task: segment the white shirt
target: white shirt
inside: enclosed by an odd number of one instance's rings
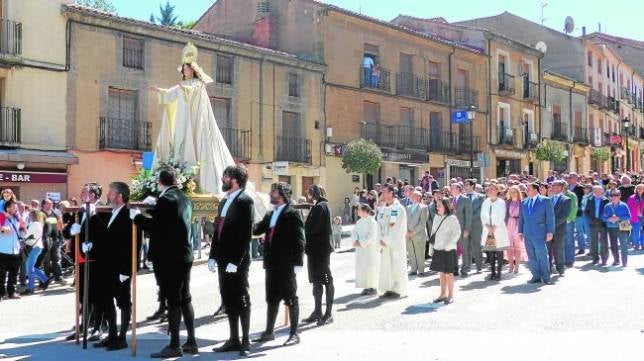
[[[374,65],[374,61],[371,57],[365,56],[363,59],[363,67],[366,68],[372,68]]]
[[[221,217],[225,218],[226,216],[231,203],[232,203],[237,196],[241,193],[242,189],[241,188],[236,191],[228,195],[226,199],[227,199],[222,209]]]
[[[125,205],[126,204],[122,204],[121,206],[117,208],[112,210],[112,214],[110,219],[108,223],[108,227],[109,227],[116,217],[120,211]]]
[[[276,208],[275,209],[272,214],[271,217],[270,223],[269,224],[269,228],[274,228],[279,217],[286,205],[286,203]]]

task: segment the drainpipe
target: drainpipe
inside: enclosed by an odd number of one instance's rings
[[[455,46],[452,46],[452,51],[448,56],[448,85],[451,93],[451,91],[453,82],[452,79],[452,71],[453,73],[452,64],[452,58],[456,51],[456,50]],[[450,134],[451,134],[452,130],[452,128],[451,115],[454,108],[452,100],[451,102],[450,100],[449,107],[449,112],[448,116],[449,126],[449,130]],[[455,102],[456,91],[454,88],[454,102]],[[451,143],[451,135],[450,135],[449,139]]]
[[[264,97],[263,86],[264,82],[263,75],[264,63],[265,59],[263,56],[260,61],[259,72],[259,115],[258,138],[259,142],[258,147],[259,147],[258,156],[258,161],[262,162],[264,158],[263,149],[264,141],[262,136],[264,127],[264,116],[263,111]]]
[[[488,72],[487,76],[488,94],[487,100],[488,126],[488,134],[487,136],[489,145],[493,142],[492,135],[492,113],[493,115],[492,106],[492,98],[491,100],[492,88],[491,78],[492,70],[492,61],[491,63],[492,55],[488,54]],[[489,53],[491,52],[491,40],[489,37],[487,47]]]

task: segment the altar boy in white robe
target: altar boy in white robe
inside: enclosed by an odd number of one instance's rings
[[[355,248],[356,262],[355,270],[356,276],[355,282],[357,288],[363,288],[362,296],[373,295],[377,293],[376,289],[378,288],[380,261],[380,248],[378,236],[379,236],[378,225],[372,213],[370,206],[366,204],[362,204],[357,207],[357,213],[360,218],[357,222],[352,232],[352,239]]]
[[[387,183],[382,190],[382,207],[380,207],[377,220],[379,228],[379,240],[381,248],[381,260],[379,290],[384,293],[380,298],[385,298],[394,299],[406,296],[407,292],[407,272],[406,241],[405,237],[407,230],[406,210],[394,197],[394,193],[395,189],[393,185]]]

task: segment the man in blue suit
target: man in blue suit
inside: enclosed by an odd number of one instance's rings
[[[547,197],[539,195],[539,183],[532,183],[528,185],[526,193],[528,197],[522,202],[522,207],[519,222],[519,234],[523,237],[529,261],[528,265],[533,277],[528,283],[538,283],[543,281],[546,284],[552,284],[550,277],[550,270],[548,258],[548,252],[546,242],[552,242],[555,225],[554,208],[552,201]]]

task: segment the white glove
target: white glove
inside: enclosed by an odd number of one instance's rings
[[[81,248],[83,252],[83,253],[87,253],[92,249],[93,245],[91,242],[84,242],[81,244]]]
[[[76,223],[73,223],[70,229],[70,233],[72,236],[76,236],[76,235],[80,234],[81,230],[82,229],[80,224]]]
[[[294,273],[297,274],[301,273],[303,269],[303,266],[294,266]]]
[[[216,263],[214,259],[209,259],[208,262],[208,267],[209,271],[215,273],[216,271]]]
[[[141,211],[137,208],[131,208],[130,211],[130,219],[133,220],[137,215],[141,214]]]
[[[125,275],[119,274],[119,280],[121,283],[124,282],[130,278],[130,277]]]
[[[225,271],[227,272],[225,273],[236,273],[237,271],[237,266],[231,263],[228,263],[228,264]]]
[[[142,201],[143,204],[147,205],[152,206],[156,205],[157,200],[155,197],[149,196]]]

